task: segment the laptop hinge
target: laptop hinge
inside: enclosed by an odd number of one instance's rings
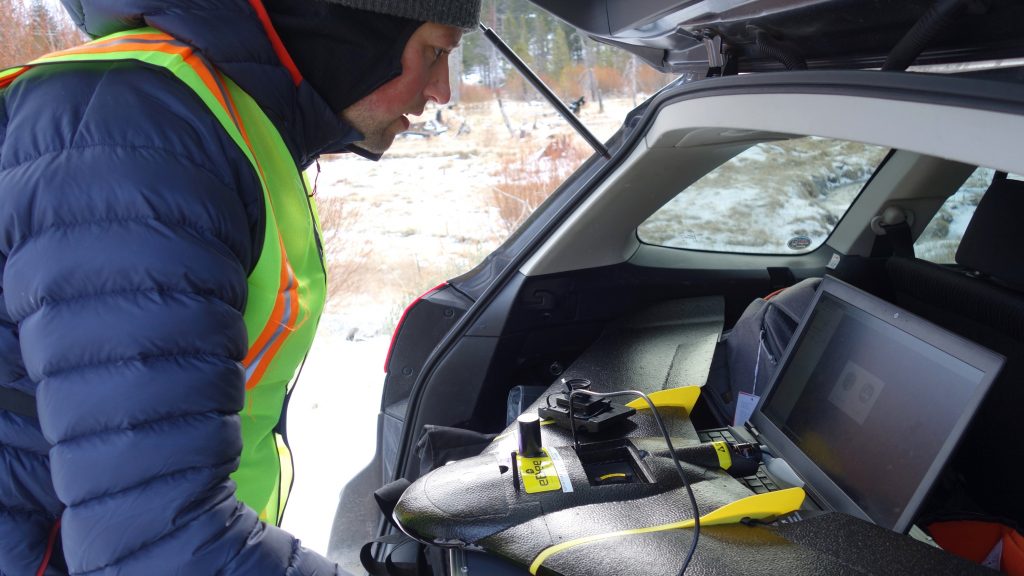
[[[759,444],[763,445],[764,443],[757,428],[748,421],[744,426],[753,439]]]

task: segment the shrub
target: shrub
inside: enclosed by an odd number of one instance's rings
[[[559,134],[549,138],[542,150],[530,153],[522,146],[502,158],[497,170],[499,182],[492,191],[494,206],[498,211],[501,223],[509,234],[519,227],[527,218],[589,155],[589,150],[575,147],[573,135]]]
[[[327,197],[315,196],[323,235],[324,256],[327,261],[328,285],[327,304],[331,305],[343,297],[359,289],[358,272],[365,263],[370,253],[368,240],[349,235],[347,231],[352,228],[351,224],[359,219],[359,211],[346,204],[346,198],[338,196]]]
[[[622,94],[626,93],[626,79],[622,71],[615,68],[604,66],[598,66],[594,68],[594,74],[599,90],[606,94]]]
[[[0,69],[25,63],[43,54],[80,44],[85,40],[84,36],[77,30],[63,10],[50,11],[42,2],[25,3],[20,0],[0,0]]]
[[[482,85],[462,84],[460,90],[460,99],[461,103],[470,104],[475,104],[489,102],[494,98],[492,90]]]
[[[652,94],[673,80],[674,76],[662,73],[642,63],[637,63],[636,70],[637,90],[643,93]]]

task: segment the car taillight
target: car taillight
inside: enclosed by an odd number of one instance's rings
[[[404,309],[402,314],[396,325],[390,342],[388,351],[385,359],[384,372],[387,373],[393,351],[400,331],[409,312],[422,300],[447,286],[447,281],[427,291],[415,299]]]

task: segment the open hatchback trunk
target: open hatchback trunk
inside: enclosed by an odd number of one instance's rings
[[[990,62],[966,74],[946,75],[846,68],[880,67],[933,3],[836,1],[534,2],[603,41],[630,49],[658,68],[715,77],[672,84],[625,118],[621,130],[606,143],[611,158],[596,155],[565,181],[513,236],[475,268],[413,302],[395,333],[379,420],[377,458],[343,493],[331,546],[339,559],[384,532],[408,543],[369,548],[376,561],[436,574],[558,574],[563,576],[694,574],[962,574],[986,571],[975,557],[947,541],[943,551],[928,534],[941,520],[973,518],[1014,525],[1024,522],[1024,492],[1010,471],[1024,458],[1017,409],[1024,404],[1024,264],[1022,246],[1024,90],[1019,69]],[[830,366],[841,375],[825,397],[836,412],[810,411],[824,425],[856,422],[859,446],[895,446],[885,456],[818,463],[827,478],[796,472],[785,481],[769,468],[764,494],[733,474],[721,460],[685,461],[676,469],[661,432],[679,449],[711,446],[730,430],[778,458],[743,418],[763,408],[774,377],[797,347],[819,280],[827,275],[849,286],[891,316],[925,322],[929,330],[998,361],[999,369],[975,367],[989,380],[945,432],[921,436],[922,418],[959,384],[922,383],[923,374],[946,374],[932,357],[901,364],[900,378],[889,377],[892,353],[869,352],[852,367]],[[956,18],[954,30],[932,30],[910,61],[917,63],[1024,57],[1021,4],[992,0],[936,9]],[[581,421],[577,439],[551,415],[570,383],[586,380],[593,392],[642,391],[656,400],[663,426],[645,406],[609,425]],[[853,476],[869,502],[890,485],[913,483],[914,493],[881,514],[829,502],[827,482],[843,487]],[[899,390],[917,399],[893,439],[873,418]],[[810,69],[733,75],[729,72],[780,70],[796,61]],[[539,416],[539,427],[520,430],[517,418]],[[696,516],[706,517],[699,538],[687,523]],[[757,29],[771,35],[758,49],[750,40]],[[817,450],[822,459],[847,451]],[[786,52],[768,56],[767,43]]]

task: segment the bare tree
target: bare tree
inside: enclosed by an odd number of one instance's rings
[[[637,103],[637,57],[631,54],[627,64],[626,75],[628,76],[630,92],[633,107],[636,107]]]
[[[65,48],[81,43],[84,39],[63,11],[56,13],[50,11],[46,4],[39,0],[28,3],[18,0],[0,0],[0,69],[25,63],[46,53]]]
[[[591,98],[592,101],[597,100],[600,114],[604,112],[603,100],[600,88],[597,82],[594,70],[596,64],[595,60],[594,49],[591,41],[581,34],[580,37],[583,50],[584,60]]]
[[[451,89],[451,95],[450,102],[453,106],[460,102],[461,94],[461,88],[463,73],[463,48],[461,44],[449,55],[449,77]]]

